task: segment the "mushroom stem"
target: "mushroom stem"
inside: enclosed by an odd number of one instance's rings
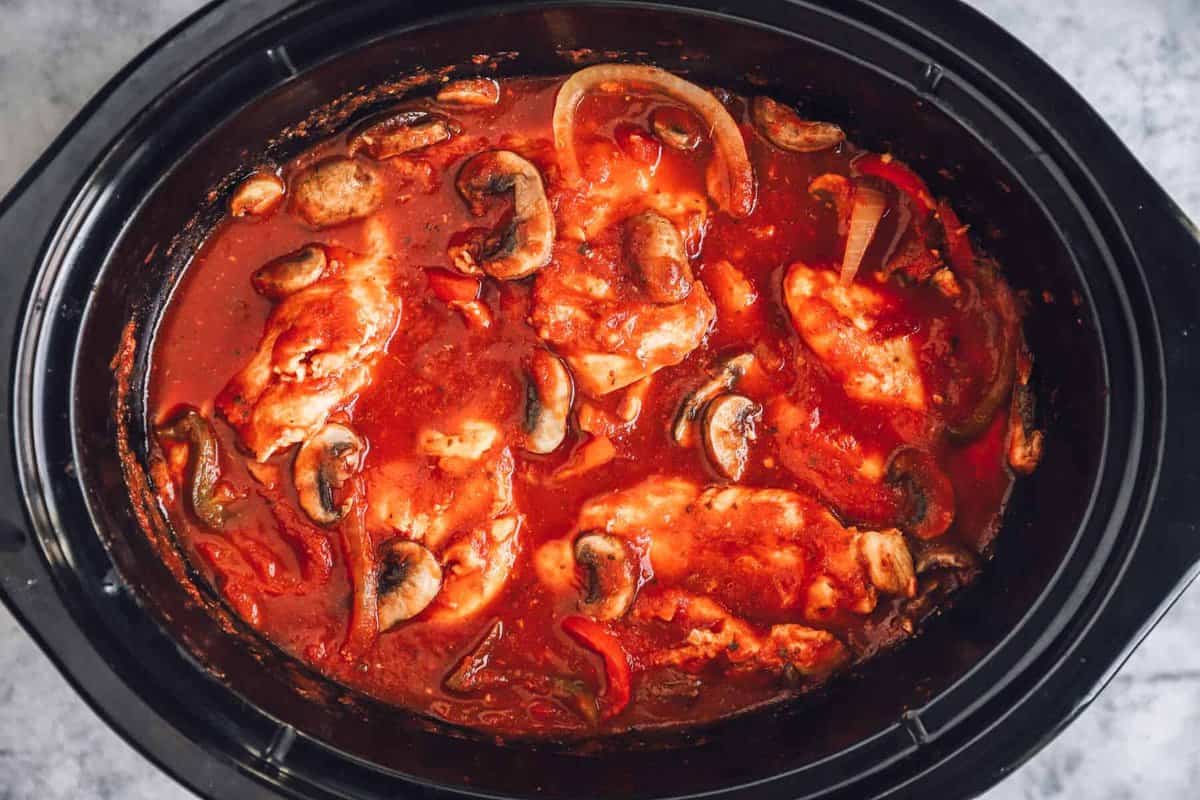
[[[451,81],[441,88],[437,94],[436,98],[439,103],[468,108],[474,107],[479,108],[494,106],[499,103],[501,90],[498,82],[491,78],[480,77],[478,78],[467,78]]]
[[[234,191],[230,198],[229,207],[231,215],[235,217],[251,216],[258,217],[267,215],[277,207],[284,197],[285,187],[282,180],[275,174],[263,171],[258,171],[245,178]]]

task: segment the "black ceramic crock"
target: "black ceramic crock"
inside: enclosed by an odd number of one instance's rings
[[[1195,230],[1091,109],[1041,61],[986,19],[956,2],[841,0],[743,5],[692,2],[520,3],[445,2],[435,11],[416,2],[234,3],[209,6],[182,23],[120,73],[60,136],[0,206],[0,341],[0,372],[9,378],[0,409],[0,583],[8,606],[97,712],[144,754],[191,788],[209,797],[722,797],[744,792],[767,798],[967,797],[982,791],[1038,749],[1090,701],[1198,570],[1200,463],[1190,449],[1200,442],[1196,316],[1200,300],[1200,249]],[[189,594],[166,568],[135,520],[116,453],[117,417],[127,424],[134,455],[145,454],[145,423],[138,393],[158,313],[187,259],[217,215],[226,186],[264,153],[283,159],[388,100],[386,91],[359,108],[345,94],[441,65],[506,75],[568,72],[580,57],[651,62],[744,93],[770,92],[845,126],[858,143],[911,161],[947,197],[1031,302],[1025,331],[1037,360],[1037,392],[1048,435],[1043,467],[1017,486],[994,559],[983,578],[916,640],[802,702],[744,716],[664,741],[642,736],[589,747],[498,743],[442,728],[325,683],[223,618],[210,590]],[[137,326],[132,403],[118,413],[111,360],[129,319]]]

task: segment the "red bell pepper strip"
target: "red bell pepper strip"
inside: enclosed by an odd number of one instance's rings
[[[603,695],[606,707],[603,716],[609,718],[619,714],[629,703],[631,696],[631,669],[628,656],[618,640],[602,625],[584,616],[569,616],[562,621],[562,628],[572,639],[601,656],[605,667],[606,685]]]
[[[346,638],[341,648],[341,656],[348,661],[356,661],[362,658],[378,635],[376,561],[370,535],[366,528],[364,517],[364,491],[361,479],[357,479],[353,488],[354,504],[350,511],[341,521],[338,526],[342,541],[343,557],[349,575],[352,592],[350,614]]]
[[[436,268],[425,271],[430,290],[439,299],[447,303],[466,303],[478,299],[481,283],[478,278],[454,273],[446,270]]]
[[[890,156],[881,156],[874,154],[866,154],[856,159],[852,164],[852,168],[860,174],[877,177],[892,184],[912,201],[915,210],[921,214],[922,220],[935,209],[936,204],[924,181],[906,165]]]

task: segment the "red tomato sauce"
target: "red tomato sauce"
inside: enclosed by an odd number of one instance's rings
[[[160,436],[160,496],[189,555],[238,614],[264,636],[331,678],[382,699],[454,723],[504,734],[559,736],[700,723],[799,693],[906,636],[943,598],[919,572],[913,598],[870,589],[877,602],[867,613],[838,609],[820,624],[770,599],[786,575],[820,575],[833,558],[807,537],[791,573],[736,570],[743,548],[756,545],[758,527],[719,535],[670,587],[647,574],[654,566],[642,551],[634,609],[615,619],[595,619],[581,603],[587,576],[575,575],[572,591],[547,585],[534,561],[544,545],[569,535],[587,501],[658,475],[684,479],[700,487],[731,485],[788,490],[850,529],[899,528],[917,564],[932,545],[904,530],[901,489],[818,447],[796,446],[780,429],[779,402],[805,408],[810,439],[843,448],[847,439],[887,456],[906,444],[928,453],[954,490],[953,523],[934,543],[986,556],[1013,479],[1006,461],[1007,393],[981,430],[957,435],[952,428],[974,408],[1005,364],[998,350],[1020,344],[998,338],[995,301],[956,269],[967,299],[949,297],[932,283],[887,274],[887,266],[915,231],[920,213],[902,187],[854,171],[860,151],[848,143],[806,154],[782,150],[755,130],[747,100],[730,96],[724,103],[742,132],[757,184],[757,206],[742,220],[713,207],[687,246],[696,285],[712,295],[716,317],[687,357],[654,373],[634,424],[621,420],[626,390],[593,398],[576,389],[565,441],[546,455],[522,449],[531,352],[547,346],[534,323],[537,284],[569,259],[591,259],[616,275],[616,297],[635,297],[641,288],[624,264],[620,219],[581,242],[568,241],[572,215],[611,170],[654,166],[654,191],[705,197],[705,170],[715,153],[703,130],[698,148],[680,152],[656,139],[651,115],[659,108],[673,121],[698,122],[682,104],[642,88],[590,94],[580,104],[575,137],[585,181],[582,187],[563,184],[550,125],[560,79],[504,80],[496,106],[444,109],[461,130],[452,140],[380,162],[356,154],[383,181],[383,203],[370,217],[314,230],[293,212],[289,197],[270,214],[225,219],[200,249],[176,290],[157,334],[150,389],[152,424],[163,426],[189,406],[207,418],[218,440],[220,476],[214,491],[227,513],[219,529],[204,525],[187,503],[189,443]],[[292,481],[295,446],[284,447],[258,466],[214,401],[260,345],[274,302],[255,292],[250,276],[267,262],[311,242],[348,254],[369,248],[367,225],[382,226],[393,249],[389,291],[400,309],[394,333],[370,364],[370,380],[335,406],[329,420],[349,426],[367,444],[357,481],[395,460],[415,466],[405,474],[413,482],[442,480],[441,466],[413,454],[424,432],[469,411],[494,423],[512,459],[511,512],[521,518],[513,563],[497,596],[465,619],[439,623],[426,611],[383,632],[373,621],[357,634],[352,629],[355,582],[376,580],[373,552],[407,531],[369,529],[371,495],[357,494],[340,522],[324,526],[306,518]],[[870,183],[889,202],[854,281],[880,298],[869,341],[903,340],[914,354],[926,401],[920,410],[852,396],[838,372],[799,334],[784,295],[785,278],[796,263],[836,276],[846,243],[834,202],[808,190],[812,180],[828,173]],[[475,217],[456,188],[456,175],[471,155],[490,149],[512,149],[537,166],[558,219],[554,257],[537,276],[512,281],[481,276],[474,319],[463,307],[474,295],[474,284],[459,280],[447,248],[486,237],[512,217],[511,203],[501,198]],[[690,635],[675,623],[645,622],[636,611],[673,588],[706,596],[764,638],[771,626],[795,622],[834,635],[848,657],[807,677],[786,666],[737,667],[738,638],[718,657],[662,666],[658,655]],[[681,446],[671,433],[682,402],[712,375],[720,360],[747,351],[759,366],[736,387],[763,409],[740,480],[725,479],[699,444]],[[605,429],[613,458],[571,478],[560,475]],[[308,164],[348,151],[345,136],[329,140],[281,170],[286,185]],[[699,625],[704,634],[726,635],[734,622]],[[406,498],[424,491],[417,483],[393,487]],[[975,576],[975,566],[956,572],[956,585]]]

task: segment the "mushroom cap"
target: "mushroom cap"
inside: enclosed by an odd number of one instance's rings
[[[415,616],[429,606],[439,593],[442,583],[443,571],[435,556],[425,546],[410,540],[394,539],[382,545],[378,572],[377,601],[379,629],[385,631]]]

